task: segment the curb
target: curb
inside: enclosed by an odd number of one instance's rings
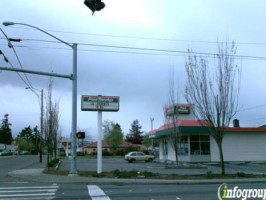
[[[58,170],[59,166],[60,166],[62,161],[60,159],[57,165],[56,164],[55,170]]]
[[[24,169],[22,170],[18,170],[8,173],[9,176],[26,180],[35,182],[52,183],[90,183],[113,184],[174,184],[181,185],[204,184],[211,184],[234,183],[266,183],[266,178],[248,178],[238,179],[240,178],[232,179],[202,179],[198,180],[192,179],[177,179],[173,180],[161,179],[129,179],[107,178],[95,178],[79,176],[70,176],[56,175],[44,174],[43,171],[45,169]]]

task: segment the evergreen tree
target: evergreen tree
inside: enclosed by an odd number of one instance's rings
[[[133,143],[134,144],[141,144],[143,136],[142,137],[143,131],[141,131],[142,127],[139,123],[139,121],[138,120],[134,120],[132,124],[131,125],[131,130],[130,128],[129,133],[126,137],[126,141],[129,142]]]
[[[0,131],[0,143],[5,144],[5,148],[6,150],[6,145],[10,145],[11,144],[13,139],[12,136],[12,132],[10,127],[11,123],[10,125],[8,118],[8,114],[5,114],[1,124]]]
[[[27,150],[34,154],[37,154],[39,151],[40,133],[39,129],[38,131],[38,126],[35,126],[33,129],[29,126],[21,130],[22,131],[18,134],[17,139],[19,142],[19,148],[25,150]]]
[[[123,133],[121,127],[118,123],[115,124],[114,122],[110,121],[104,121],[103,127],[104,131],[103,129],[104,134],[104,138],[108,144],[114,148],[114,149],[122,143],[123,139]]]
[[[22,138],[24,138],[27,142],[28,147],[30,143],[31,143],[32,139],[32,132],[33,132],[30,126],[29,126],[27,127],[26,127],[21,131],[17,137]]]

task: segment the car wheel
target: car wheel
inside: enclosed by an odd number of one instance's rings
[[[131,162],[135,162],[136,160],[135,159],[131,159]]]
[[[150,158],[149,157],[148,162],[152,162],[152,160],[154,159]]]

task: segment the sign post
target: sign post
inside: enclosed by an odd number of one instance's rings
[[[98,111],[98,135],[97,150],[97,172],[98,174],[102,173],[102,111]]]
[[[119,97],[117,96],[100,96],[102,95],[95,96],[91,96],[83,95],[81,99],[81,110],[84,111],[97,111],[98,113],[98,133],[97,152],[97,172],[98,174],[102,173],[102,112],[105,111],[111,112],[115,112],[119,111]]]

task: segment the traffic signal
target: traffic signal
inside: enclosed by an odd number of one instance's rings
[[[85,132],[78,132],[76,135],[77,138],[80,139],[84,139],[85,137]]]
[[[102,0],[85,0],[84,3],[92,12],[93,15],[95,11],[99,11],[105,7],[105,3],[103,2],[100,1]]]

